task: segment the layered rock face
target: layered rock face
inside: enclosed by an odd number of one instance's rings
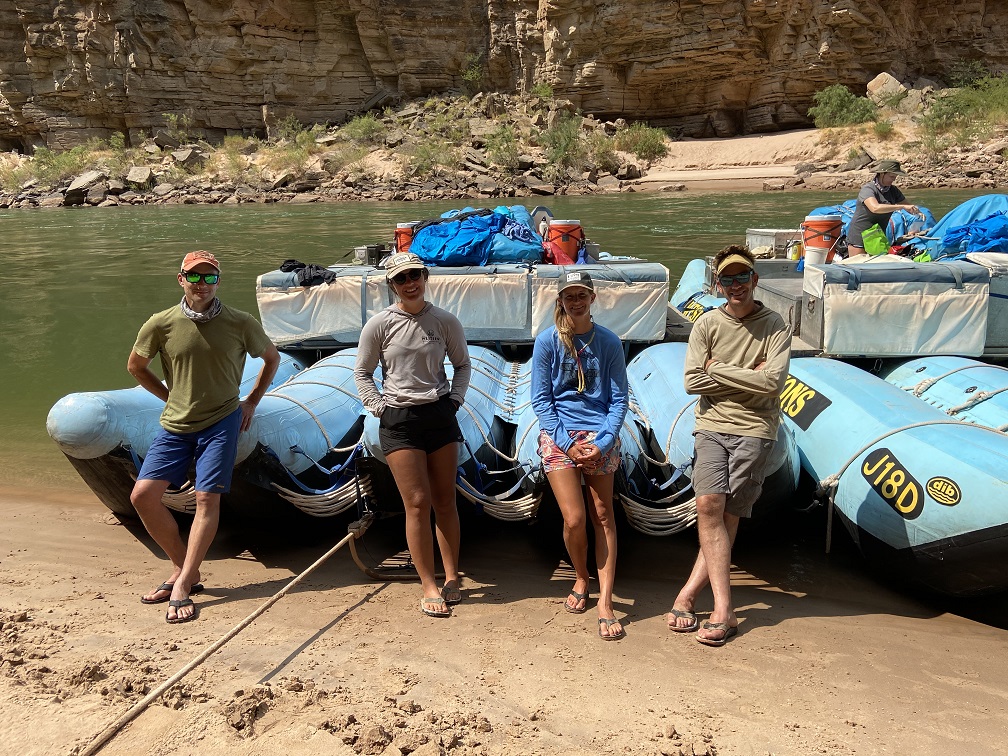
[[[992,70],[1008,69],[1008,3],[992,0],[422,0],[8,0],[0,5],[0,148],[67,147],[120,130],[131,140],[166,124],[165,114],[188,121],[192,130],[214,140],[230,133],[264,133],[276,120],[291,116],[303,123],[337,122],[372,106],[474,84],[487,89],[521,93],[540,83],[600,118],[622,117],[675,128],[690,136],[725,136],[805,125],[814,92],[838,82],[863,92],[866,82],[883,70],[908,83],[921,76],[940,79],[960,60],[978,60]]]

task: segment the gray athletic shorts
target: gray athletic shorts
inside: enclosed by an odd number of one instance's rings
[[[694,432],[694,449],[692,483],[695,495],[726,494],[726,512],[739,517],[750,517],[753,506],[761,493],[767,464],[774,446],[774,440],[713,432],[700,430]]]

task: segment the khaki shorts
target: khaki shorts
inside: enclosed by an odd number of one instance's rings
[[[694,432],[694,449],[692,483],[695,495],[726,494],[726,512],[738,517],[751,517],[753,506],[761,492],[767,466],[775,441],[767,439],[733,435],[701,430]]]

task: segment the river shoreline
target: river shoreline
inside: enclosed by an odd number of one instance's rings
[[[558,518],[547,516],[539,526],[505,527],[469,516],[463,517],[463,602],[447,622],[420,616],[415,583],[370,582],[342,551],[112,739],[102,753],[252,754],[261,752],[480,756],[559,753],[714,754],[892,753],[943,754],[953,751],[1006,753],[1008,726],[1000,715],[1008,689],[1008,617],[989,625],[902,592],[865,571],[845,534],[835,533],[833,555],[821,554],[821,517],[787,532],[746,530],[741,534],[732,583],[743,630],[723,649],[711,649],[666,629],[663,615],[689,568],[696,545],[693,533],[658,540],[621,529],[621,558],[615,599],[629,636],[619,643],[601,643],[594,630],[594,607],[583,617],[561,611],[572,577],[562,555]],[[139,527],[119,522],[86,490],[0,487],[0,510],[7,526],[0,538],[0,570],[7,588],[0,612],[4,633],[0,645],[0,733],[13,753],[44,754],[76,750],[302,571],[347,531],[337,523],[301,535],[224,523],[204,566],[200,619],[184,625],[165,625],[162,606],[142,606],[137,597],[168,574],[168,565]],[[400,519],[375,524],[360,553],[372,564],[403,549]]]

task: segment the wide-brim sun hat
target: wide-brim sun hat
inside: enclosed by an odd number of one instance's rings
[[[880,160],[877,164],[874,170],[875,174],[890,173],[898,175],[907,175],[905,171],[902,170],[900,162],[895,160]]]
[[[390,280],[400,273],[407,270],[414,269],[424,270],[425,266],[420,257],[413,253],[407,252],[400,252],[392,255],[385,261],[386,277]]]

